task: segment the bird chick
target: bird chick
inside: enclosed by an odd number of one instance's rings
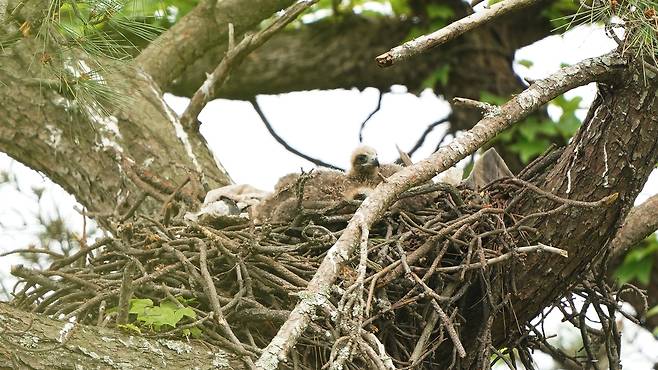
[[[347,174],[348,179],[357,186],[370,186],[374,187],[384,179],[399,171],[402,167],[396,164],[380,164],[376,150],[369,146],[363,145],[356,148],[351,155],[351,167]]]
[[[257,205],[254,210],[254,220],[256,224],[266,222],[283,223],[292,221],[297,215],[300,203],[303,209],[318,210],[334,206],[345,200],[362,200],[369,194],[371,190],[385,178],[398,171],[402,167],[394,164],[380,165],[376,152],[371,146],[360,146],[351,153],[350,170],[346,173],[334,170],[321,169],[305,175],[295,174],[289,174],[281,178],[276,184],[274,193]],[[301,203],[298,197],[301,189],[302,196]]]
[[[378,177],[380,164],[378,158],[377,153],[374,148],[364,145],[356,148],[352,153],[350,163],[351,167],[346,176],[352,181],[365,183],[378,182],[379,176]]]

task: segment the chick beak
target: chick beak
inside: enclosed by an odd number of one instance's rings
[[[379,167],[380,165],[380,164],[377,157],[374,157],[374,158],[370,160],[370,164],[373,166]]]

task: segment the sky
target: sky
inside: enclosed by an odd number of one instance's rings
[[[379,93],[376,89],[360,90],[309,91],[270,96],[259,96],[258,101],[276,132],[292,146],[304,153],[342,167],[347,168],[351,150],[359,144],[358,135],[360,123],[376,108]],[[201,130],[213,151],[237,183],[248,183],[265,190],[271,190],[277,179],[288,173],[314,168],[312,164],[287,151],[271,137],[249,102],[217,100],[208,104],[199,117],[202,123]],[[8,171],[16,175],[22,189],[40,187],[46,189],[40,200],[8,185],[0,185],[0,253],[36,242],[34,234],[40,230],[33,217],[40,213],[50,218],[59,211],[73,229],[81,231],[82,217],[75,209],[75,199],[43,176],[0,154],[0,171]],[[393,86],[390,91],[384,92],[381,109],[373,116],[363,132],[364,142],[378,150],[381,163],[390,162],[397,158],[396,144],[408,151],[428,125],[446,116],[450,110],[448,104],[428,90],[417,96],[407,93],[403,86]],[[529,69],[517,63],[514,70],[523,77],[538,79],[558,70],[563,63],[576,63],[586,58],[600,55],[612,49],[616,44],[605,36],[603,30],[591,27],[581,27],[562,36],[553,36],[517,51],[516,60],[530,60],[534,63]],[[624,341],[633,341],[624,347],[624,364],[627,369],[650,369],[649,364],[658,360],[658,344],[649,333],[625,323]],[[582,119],[596,92],[593,85],[572,90],[567,96],[583,96],[582,108],[578,114]],[[413,159],[418,161],[432,152],[445,128],[440,126],[426,139],[426,145],[417,152]],[[636,201],[641,202],[658,191],[658,174],[654,173]],[[168,94],[164,98],[176,112],[182,113],[189,100]],[[10,257],[0,257],[0,277],[7,275],[10,265],[19,261]],[[549,368],[550,359],[539,357],[542,368]],[[556,318],[555,330],[567,330],[560,327]],[[558,114],[553,107],[550,114]],[[570,338],[567,332],[561,338]]]

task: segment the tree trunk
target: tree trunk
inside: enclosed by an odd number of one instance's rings
[[[0,89],[0,150],[30,167],[43,173],[76,197],[79,202],[92,211],[112,212],[119,205],[126,210],[144,187],[138,189],[133,182],[139,179],[153,187],[177,188],[189,173],[193,177],[203,174],[210,186],[226,185],[231,182],[229,176],[212,155],[201,136],[185,133],[174,112],[163,101],[159,90],[145,74],[133,69],[118,67],[112,75],[105,77],[108,84],[127,100],[126,106],[115,107],[110,115],[103,112],[96,103],[84,104],[61,95],[56,89],[33,77],[41,67],[33,58],[40,52],[38,42],[25,39],[12,48],[13,56],[3,59]],[[108,61],[105,68],[112,69],[112,63]]]

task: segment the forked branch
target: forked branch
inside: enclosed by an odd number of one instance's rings
[[[258,32],[254,34],[248,34],[236,45],[232,48],[232,32],[229,32],[229,48],[225,56],[213,72],[207,75],[207,78],[200,88],[196,91],[191,100],[189,105],[181,117],[181,122],[186,129],[199,130],[196,126],[196,119],[201,111],[209,101],[215,97],[218,89],[225,83],[233,66],[240,63],[249,53],[262,45],[274,35],[288,24],[294,20],[303,12],[319,0],[304,0],[297,2],[291,6],[271,24]]]

